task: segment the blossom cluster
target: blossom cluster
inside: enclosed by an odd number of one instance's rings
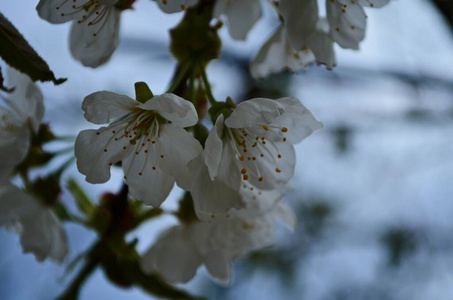
[[[283,97],[278,99],[256,98],[233,102],[230,98],[220,103],[213,97],[205,69],[210,60],[218,57],[221,42],[217,34],[218,24],[224,22],[232,38],[243,41],[262,14],[262,1],[255,0],[154,0],[156,6],[166,13],[186,12],[186,17],[172,34],[173,39],[201,36],[191,51],[184,52],[192,42],[171,45],[170,49],[179,61],[169,89],[165,94],[153,95],[145,83],[136,83],[136,99],[108,91],[99,91],[86,96],[81,105],[86,120],[103,127],[81,131],[75,140],[74,153],[78,170],[90,184],[109,182],[112,167],[121,167],[124,173],[125,203],[131,198],[158,209],[176,185],[185,191],[185,199],[189,199],[190,208],[180,206],[177,216],[179,223],[160,234],[156,241],[138,260],[140,272],[147,274],[157,273],[170,283],[188,282],[203,264],[218,284],[230,284],[232,262],[239,257],[271,245],[277,220],[293,231],[297,223],[295,214],[282,202],[285,186],[294,177],[296,161],[295,146],[323,126],[299,100],[293,97]],[[5,97],[0,110],[0,226],[17,229],[24,252],[32,252],[39,261],[48,258],[62,262],[68,253],[66,235],[60,220],[73,218],[61,205],[59,216],[56,207],[60,186],[60,171],[31,181],[27,170],[35,165],[30,161],[37,138],[40,134],[44,112],[43,96],[30,78],[11,70],[7,80],[17,89]],[[318,0],[280,0],[268,2],[282,22],[252,60],[250,71],[256,79],[284,69],[299,70],[313,63],[324,64],[329,70],[336,65],[334,43],[344,48],[357,49],[365,36],[366,18],[364,7],[381,8],[391,0],[326,0],[326,18],[319,17]],[[72,22],[69,44],[73,57],[84,65],[95,68],[109,61],[118,45],[121,13],[131,8],[135,0],[40,0],[36,8],[39,16],[53,24]],[[97,229],[91,222],[91,210],[80,224]],[[116,237],[127,234],[128,229],[120,230],[117,236],[108,231],[96,230],[102,235],[106,232]],[[184,55],[178,56],[174,45],[182,45]],[[117,229],[125,224],[119,222],[111,227]],[[211,124],[206,125],[206,116],[211,118]],[[207,33],[199,34],[203,28]]]
[[[231,260],[271,244],[275,216],[294,228],[294,217],[291,211],[281,202],[281,189],[294,174],[295,162],[294,144],[301,141],[323,125],[296,99],[288,97],[275,100],[260,98],[247,100],[219,115],[206,140],[203,148],[198,140],[186,130],[198,122],[197,111],[192,103],[176,95],[168,93],[146,99],[143,103],[126,96],[102,90],[87,96],[81,105],[86,119],[95,124],[103,124],[112,121],[108,126],[97,129],[84,130],[78,136],[74,146],[78,169],[90,183],[103,183],[110,179],[110,167],[120,162],[131,196],[157,208],[166,199],[175,184],[191,193],[198,222],[179,225],[165,232],[143,258],[142,267],[147,272],[158,271],[170,282],[184,282],[192,278],[199,265],[205,264],[212,275],[221,282],[229,283]],[[214,240],[227,235],[228,240],[220,242]]]

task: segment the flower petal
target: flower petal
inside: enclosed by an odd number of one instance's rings
[[[164,12],[169,14],[174,13],[180,12],[191,6],[192,6],[198,3],[198,0],[153,0],[158,3],[159,8]]]
[[[204,259],[204,263],[208,272],[220,285],[227,286],[231,283],[231,274],[232,264],[231,259],[227,256],[225,252],[221,251],[212,251],[206,255]]]
[[[225,125],[230,128],[242,128],[252,126],[259,124],[263,125],[272,123],[274,119],[286,112],[285,111],[285,108],[275,101],[270,99],[262,98],[255,98],[243,102],[238,105],[231,114],[225,121]]]
[[[389,0],[357,0],[357,3],[363,6],[367,7],[380,8],[386,5],[391,1]]]
[[[344,48],[349,48],[357,50],[359,47],[359,42],[363,40],[365,36],[366,22],[366,16],[362,6],[355,2],[357,0],[344,0],[343,2],[339,1],[326,1],[327,16],[330,26],[330,33],[334,41]]]
[[[122,160],[122,164],[125,176],[126,182],[129,186],[129,193],[135,198],[155,207],[159,207],[164,200],[166,199],[173,187],[175,181],[173,177],[163,172],[159,166],[160,162],[164,159],[161,157],[157,157],[157,155],[160,151],[157,146],[152,146],[152,144],[148,144],[148,152],[145,152],[146,149],[142,149],[139,152],[137,148],[143,141],[139,140],[137,146],[134,150],[135,151]]]
[[[317,130],[323,128],[323,124],[315,119],[313,115],[306,107],[302,105],[298,99],[291,97],[286,97],[275,100],[277,102],[281,104],[285,108],[286,112],[285,114],[275,119],[273,124],[277,125],[277,126],[282,128],[287,127],[287,132],[283,133],[289,143],[293,143],[294,144],[300,142],[307,137],[312,133]]]
[[[188,237],[187,229],[181,226],[175,226],[166,231],[159,237],[157,241],[143,256],[140,262],[140,266],[145,273],[152,273],[157,270],[162,275],[164,279],[172,283],[183,283],[187,282],[194,277],[198,268],[202,264],[203,260],[196,247],[193,245]]]
[[[8,105],[15,111],[23,122],[30,120],[34,131],[37,132],[41,121],[44,115],[44,106],[42,93],[36,85],[28,76],[21,73],[12,68],[7,68],[8,85],[16,87],[14,91],[9,96],[7,100]]]
[[[30,131],[25,125],[13,131],[0,130],[0,151],[2,158],[0,161],[0,180],[8,178],[16,166],[25,159],[29,149],[30,139]]]
[[[221,180],[211,180],[208,170],[204,164],[201,155],[189,163],[189,167],[196,179],[192,188],[191,192],[194,203],[195,210],[199,218],[203,220],[209,219],[212,214],[224,213],[233,207],[239,208],[244,206],[243,205],[242,199],[239,193],[239,176],[231,176],[230,181],[236,182],[237,187],[229,186],[232,184]]]
[[[73,5],[74,5],[72,1],[50,0],[40,0],[36,8],[38,12],[38,14],[42,19],[46,20],[51,23],[56,24],[64,23],[65,22],[76,19],[80,19],[84,13],[86,13],[84,9],[74,10]]]
[[[105,91],[99,91],[86,96],[82,104],[82,109],[85,113],[84,114],[85,119],[90,122],[96,124],[104,124],[114,119],[119,118],[131,112],[140,103],[127,96]]]
[[[187,164],[202,152],[202,146],[192,135],[185,130],[172,124],[162,125],[160,130],[160,134],[158,142],[160,147],[160,155],[164,156],[159,161],[159,165],[163,172],[175,178],[178,185],[185,190],[189,190],[192,186],[194,178],[192,174],[189,171]]]
[[[128,139],[124,138],[118,138],[121,134],[127,124],[115,122],[111,124],[107,127],[103,127],[97,130],[84,130],[78,134],[75,144],[75,155],[77,159],[77,166],[80,173],[86,175],[86,180],[91,183],[103,183],[109,180],[110,176],[110,166],[121,160],[130,153],[133,147],[130,144]]]
[[[226,15],[228,28],[231,36],[235,39],[240,40],[245,40],[248,33],[253,26],[258,20],[261,16],[261,8],[259,0],[221,0],[216,2],[214,10],[214,16],[217,17],[221,15],[221,14]]]
[[[318,9],[317,0],[306,0],[302,1],[286,0],[281,0],[279,6],[280,14],[283,18],[288,35],[289,41],[294,49],[301,50],[308,46],[312,35],[315,31],[318,18]]]
[[[145,103],[137,107],[146,110],[151,110],[155,111],[161,115],[161,116],[175,124],[176,126],[183,127],[187,127],[195,125],[198,121],[198,116],[195,108],[192,103],[180,97],[173,94],[168,93],[154,97]]]
[[[310,49],[313,53],[315,57],[318,64],[323,64],[329,69],[333,69],[336,65],[336,58],[334,50],[333,42],[332,38],[328,34],[328,33],[318,29],[312,36],[312,38],[309,44]],[[320,19],[319,22],[320,24],[326,20]]]
[[[204,161],[208,169],[211,180],[214,180],[217,175],[221,160],[222,156],[223,148],[223,143],[221,139],[223,128],[224,117],[222,113],[217,119],[215,124],[211,130],[205,142],[205,148],[202,155]]]
[[[295,50],[289,43],[284,26],[280,26],[265,43],[251,63],[251,73],[254,78],[261,79],[272,73],[278,72],[284,69],[288,69],[296,71],[306,68],[311,63],[315,61],[315,58],[312,52],[308,49],[300,51]]]
[[[101,13],[103,14],[100,20],[90,22],[87,20],[79,23],[75,21],[72,25],[70,36],[70,50],[75,59],[79,60],[84,66],[95,68],[107,62],[115,50],[119,43],[120,10],[119,10],[112,6],[104,6],[105,11]]]
[[[275,208],[273,212],[274,217],[281,221],[286,227],[292,231],[295,231],[297,226],[297,218],[296,216],[289,206],[281,202],[275,207]]]

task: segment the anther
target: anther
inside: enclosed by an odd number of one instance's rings
[[[281,173],[281,170],[278,168],[277,168],[274,170],[278,173]]]
[[[269,129],[269,127],[265,125],[262,126],[265,131],[268,131]]]
[[[283,132],[287,132],[288,130],[288,128],[286,127],[282,127],[281,130]]]
[[[241,171],[241,174],[246,174],[247,173],[247,169],[245,168],[244,167]]]

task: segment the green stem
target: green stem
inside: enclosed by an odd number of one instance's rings
[[[217,102],[214,97],[211,90],[210,84],[207,77],[206,71],[203,65],[201,63],[200,66],[202,78],[205,88],[206,93],[208,97],[208,99],[211,105],[213,105]]]
[[[98,249],[101,242],[99,241],[89,252],[86,256],[88,260],[79,273],[72,282],[71,284],[62,295],[61,295],[55,300],[74,300],[78,299],[79,291],[82,285],[88,278],[98,265],[99,261],[96,257],[96,253]]]
[[[183,66],[182,70],[181,70],[173,81],[171,85],[168,89],[166,93],[172,93],[180,83],[185,76],[188,70],[191,66],[191,62],[189,61],[188,60]]]
[[[196,69],[195,66],[192,70],[190,78],[189,95],[189,101],[193,103],[194,103],[194,96],[195,90],[194,86],[195,82],[195,77]]]

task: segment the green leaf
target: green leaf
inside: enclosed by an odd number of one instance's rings
[[[83,190],[79,185],[74,179],[69,179],[67,182],[66,186],[67,188],[73,196],[75,198],[78,209],[86,215],[90,215],[93,212],[94,206],[88,197]]]
[[[153,98],[153,94],[148,86],[145,82],[136,82],[135,84],[136,100],[142,103],[144,103],[152,98]]]
[[[0,13],[0,56],[7,64],[23,73],[27,74],[33,81],[52,81],[57,85],[66,81],[66,78],[57,79],[45,61],[41,58],[9,20],[5,18],[3,14]]]

